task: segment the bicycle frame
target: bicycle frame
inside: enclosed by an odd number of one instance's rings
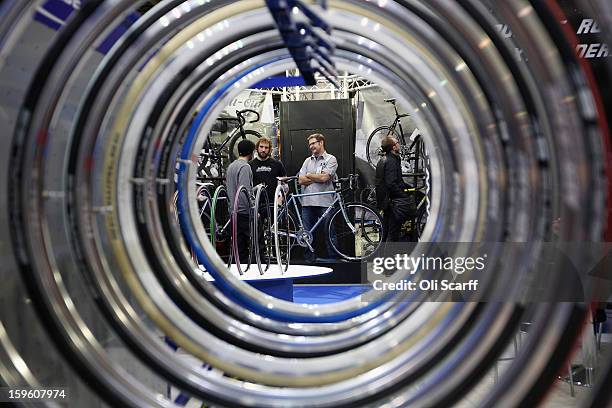
[[[331,213],[337,203],[339,204],[344,218],[347,224],[353,233],[355,233],[356,229],[349,221],[343,199],[340,193],[334,190],[335,191],[328,191],[312,193],[301,193],[292,194],[287,201],[280,214],[283,215],[289,210],[290,203],[293,203],[294,209],[296,213],[300,230],[304,230],[312,234],[329,214]],[[302,220],[301,213],[297,204],[297,198],[321,195],[329,195],[334,193],[335,198],[331,205],[326,210],[313,226],[308,230],[305,229]],[[295,234],[290,234],[290,237],[295,238]]]
[[[403,145],[405,145],[405,138],[403,130],[401,123],[401,118],[409,115],[405,114],[399,114],[398,109],[397,111],[397,107],[394,102],[393,105],[395,113],[395,117],[394,121],[390,127],[390,135],[393,135],[394,132],[396,127],[399,126],[399,132],[401,139],[402,146]]]
[[[216,154],[220,154],[223,149],[238,132],[240,132],[244,137],[244,130],[241,124],[238,127],[233,130],[217,148],[213,148],[214,153]],[[234,120],[236,119],[232,119],[230,120]]]

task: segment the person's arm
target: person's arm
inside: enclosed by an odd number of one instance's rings
[[[307,176],[306,169],[309,158],[307,158],[304,162],[298,174],[298,182],[300,185],[307,186],[313,183]]]
[[[314,182],[319,183],[325,183],[332,179],[335,175],[337,170],[338,164],[336,158],[332,156],[328,161],[323,169],[322,169],[320,174],[308,173],[307,177]]]
[[[329,174],[325,173],[318,174],[312,173],[308,173],[305,177],[312,182],[317,183],[325,183],[330,180],[331,176]]]

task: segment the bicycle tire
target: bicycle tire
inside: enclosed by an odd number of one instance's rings
[[[378,251],[382,244],[382,219],[376,210],[370,206],[362,203],[347,203],[344,206],[348,220],[355,230],[354,233],[347,223],[341,207],[336,210],[330,218],[327,226],[328,234],[327,238],[335,252],[343,258],[352,261],[360,261],[369,259]],[[341,243],[348,238],[354,238],[354,255],[347,251],[346,252],[341,249]],[[336,243],[332,237],[332,225],[335,229]],[[370,239],[362,239],[364,233]],[[361,241],[367,241],[364,246]],[[363,223],[367,221],[367,226]]]
[[[257,141],[262,135],[256,131],[250,130],[244,130],[245,137],[239,132],[233,136],[229,143],[228,150],[229,148],[229,157],[231,162],[237,159],[239,155],[237,149],[238,141],[246,139],[251,140],[255,145]]]
[[[273,209],[274,231],[274,241],[276,260],[282,275],[288,270],[290,262],[291,242],[290,232],[291,234],[291,224],[295,225],[289,213],[288,207],[286,205],[287,202],[285,193],[282,186],[278,185],[275,191]]]
[[[268,271],[271,265],[272,252],[271,229],[271,221],[272,221],[268,196],[266,189],[263,185],[256,187],[254,210],[254,240],[253,238],[255,258],[260,274],[261,275]],[[263,255],[263,259],[266,264],[262,263],[262,256],[259,243],[262,238],[264,239],[264,246],[265,252]],[[260,238],[260,220],[261,222],[261,229],[262,235]]]
[[[417,213],[415,225],[417,236],[418,241],[422,235],[424,229],[427,222],[428,215],[427,212],[426,204],[425,204],[420,208],[419,208]]]
[[[380,126],[373,131],[369,136],[367,140],[366,147],[366,157],[369,164],[374,168],[375,168],[381,156],[382,152],[381,147],[381,143],[382,139],[392,133],[394,137],[396,137],[401,144],[400,136],[397,129],[393,129],[389,126]]]
[[[244,185],[240,185],[237,190],[232,205],[232,228],[232,237],[231,241],[232,245],[232,255],[239,273],[241,276],[249,270],[251,264],[253,251],[253,239],[248,239],[248,257],[246,260],[242,259],[242,264],[239,253],[237,236],[238,228],[238,212],[240,199],[244,197],[247,201],[249,221],[249,226],[250,236],[253,237],[253,206],[251,194]]]

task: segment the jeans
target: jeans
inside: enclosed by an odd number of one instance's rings
[[[302,221],[305,230],[310,230],[321,217],[328,207],[304,206],[302,209]],[[339,257],[333,248],[327,236],[324,236],[325,240],[328,258],[335,259]],[[306,247],[304,254],[305,261],[310,262],[314,262],[316,257],[314,253],[307,248]],[[326,220],[322,220],[323,226],[319,225],[315,231],[313,231],[313,239],[319,231],[322,231],[326,234],[327,230],[325,227],[329,220],[329,214]],[[330,225],[331,237],[337,247],[337,239],[335,229],[332,224]],[[313,240],[312,246],[314,247],[315,238]]]

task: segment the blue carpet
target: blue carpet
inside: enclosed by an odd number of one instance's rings
[[[308,285],[304,286],[300,285],[294,285],[293,290],[293,303],[324,304],[338,302],[357,296],[367,291],[370,287],[366,285]]]

